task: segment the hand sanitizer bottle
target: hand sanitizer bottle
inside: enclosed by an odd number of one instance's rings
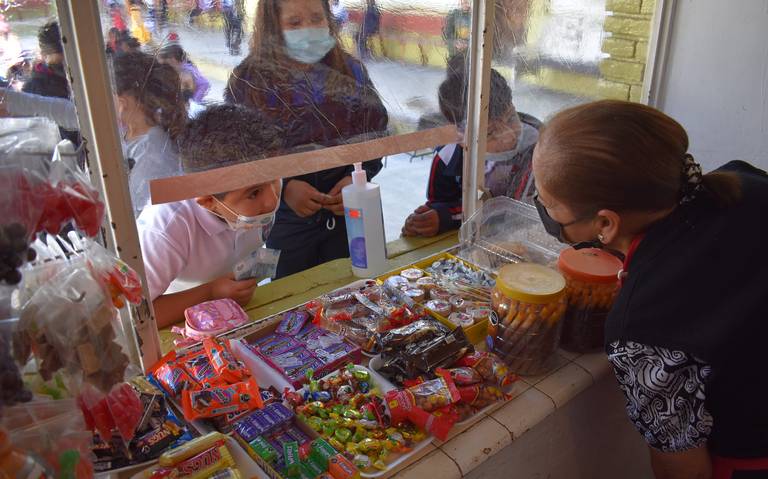
[[[345,217],[353,274],[358,277],[365,278],[372,278],[384,272],[387,266],[386,248],[380,190],[379,185],[368,182],[361,163],[355,163],[355,169],[352,175],[353,182],[342,189],[342,195],[345,212]]]

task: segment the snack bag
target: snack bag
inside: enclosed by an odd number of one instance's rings
[[[510,372],[507,366],[494,353],[486,352],[474,352],[463,357],[456,362],[454,366],[463,367],[469,367],[475,369],[485,381],[495,382],[498,387],[502,389],[511,384],[518,379],[516,375]]]
[[[200,385],[193,379],[182,365],[177,361],[175,349],[164,356],[154,365],[150,368],[149,372],[166,392],[173,397],[179,397],[182,391],[188,389],[199,389]]]
[[[105,205],[101,200],[98,191],[90,185],[90,181],[83,171],[77,165],[74,147],[71,142],[64,140],[57,145],[51,165],[49,176],[49,182],[57,190],[59,197],[57,206],[65,219],[73,219],[76,226],[89,237],[95,237],[100,231],[105,211]],[[53,234],[58,234],[59,230],[54,231],[48,231]],[[51,225],[54,229],[56,225]]]
[[[461,367],[457,368],[446,369],[457,386],[468,386],[477,384],[483,382],[483,377],[474,369],[467,367]]]
[[[95,241],[86,241],[86,256],[94,276],[102,285],[105,291],[111,298],[114,306],[119,309],[125,306],[125,300],[134,304],[140,304],[142,299],[142,290],[141,281],[137,273],[125,263]]]
[[[436,379],[430,380],[403,390],[394,390],[387,392],[385,398],[390,411],[393,422],[398,423],[407,420],[412,410],[418,410],[430,412],[450,405],[460,400],[460,394],[447,371],[440,371]]]
[[[249,375],[244,366],[238,359],[234,357],[226,343],[215,338],[207,338],[203,340],[203,346],[209,360],[217,374],[227,382],[232,383],[244,380]]]
[[[71,386],[76,390],[83,381],[94,385],[104,393],[108,393],[114,385],[124,380],[130,362],[125,352],[127,343],[116,310],[88,269],[82,262],[73,261],[51,280],[41,286],[22,310],[14,340],[14,354],[19,363],[24,364],[33,353],[38,362],[38,371],[45,380],[50,380],[57,371],[62,370]]]
[[[220,381],[205,351],[201,350],[199,351],[190,353],[181,357],[180,360],[181,363],[192,378],[200,385],[204,388],[212,386]]]
[[[196,391],[184,390],[182,396],[182,403],[185,419],[190,420],[218,416],[237,411],[259,409],[263,407],[259,387],[255,379],[251,378],[250,380],[230,385],[224,385]]]
[[[486,407],[497,402],[506,400],[508,397],[498,386],[490,385],[472,385],[458,388],[462,402],[479,409]]]

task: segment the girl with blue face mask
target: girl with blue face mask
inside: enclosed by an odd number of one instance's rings
[[[255,108],[283,131],[286,150],[307,145],[332,146],[376,137],[386,131],[388,120],[387,113],[362,63],[343,50],[339,43],[336,28],[327,0],[261,0],[257,9],[249,55],[232,73],[225,94],[226,101]],[[282,251],[276,277],[283,277],[331,260],[349,256],[340,189],[351,183],[352,166],[336,168],[284,180],[281,202],[267,246]],[[370,180],[383,167],[380,159],[362,163]]]

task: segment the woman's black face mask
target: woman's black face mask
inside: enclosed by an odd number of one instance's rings
[[[563,229],[565,227],[575,223],[575,221],[565,225],[558,222],[550,216],[545,206],[540,202],[538,194],[534,194],[533,201],[541,220],[547,233],[554,237],[562,243],[568,243],[568,241],[564,238]]]
[[[603,246],[601,242],[597,240],[575,243],[575,244],[567,240],[564,236],[564,228],[585,220],[587,218],[583,218],[575,220],[566,224],[562,224],[553,219],[549,214],[545,206],[541,203],[537,193],[533,199],[534,204],[541,220],[547,233],[554,237],[562,243],[568,244],[572,246],[576,249],[589,248],[602,248]]]

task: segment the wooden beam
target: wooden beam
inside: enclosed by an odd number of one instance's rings
[[[400,135],[390,136],[362,142],[331,147],[257,160],[207,171],[154,180],[150,181],[150,191],[153,204],[167,203],[234,190],[270,181],[275,179],[292,177],[379,158],[390,155],[457,142],[458,134],[455,126],[451,125]]]

